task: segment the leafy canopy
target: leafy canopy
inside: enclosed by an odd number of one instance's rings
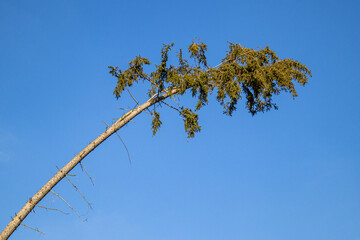
[[[202,129],[199,124],[197,111],[208,103],[208,96],[215,92],[217,100],[224,108],[224,113],[231,116],[235,110],[240,99],[245,98],[248,111],[253,115],[259,112],[267,111],[273,108],[277,109],[277,105],[272,102],[272,96],[277,95],[282,91],[290,92],[293,98],[297,96],[295,86],[296,82],[303,86],[308,82],[311,72],[306,66],[295,60],[287,59],[279,59],[274,52],[268,46],[263,49],[256,50],[244,47],[239,44],[229,43],[229,49],[219,65],[209,68],[206,58],[207,44],[194,40],[188,49],[193,64],[183,57],[182,49],[177,52],[178,66],[169,64],[169,54],[175,43],[164,44],[161,53],[161,64],[155,65],[156,70],[150,73],[144,72],[144,66],[152,64],[148,59],[140,56],[130,61],[128,68],[123,71],[117,67],[109,66],[110,74],[117,78],[117,83],[113,93],[118,98],[136,82],[141,81],[151,83],[148,92],[149,96],[158,96],[166,92],[173,92],[171,98],[175,101],[174,95],[180,96],[189,90],[198,101],[195,107],[187,108],[180,106],[176,108],[163,101],[161,102],[172,108],[176,109],[184,119],[184,126],[189,139]],[[152,124],[154,136],[162,123],[155,106],[151,113],[153,117]],[[157,107],[162,106],[160,101]]]

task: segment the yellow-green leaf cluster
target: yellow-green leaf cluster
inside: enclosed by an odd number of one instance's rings
[[[194,113],[191,109],[187,108],[186,108],[181,111],[181,115],[183,116],[184,120],[184,125],[185,131],[187,134],[189,139],[195,136],[195,133],[199,132],[201,130],[201,126],[199,125],[198,118],[198,114]]]
[[[153,110],[152,117],[153,117],[152,121],[152,125],[153,135],[155,135],[162,124],[161,120],[160,119],[160,114],[158,112],[154,111]]]
[[[281,59],[268,47],[257,50],[244,47],[239,44],[229,43],[229,49],[219,65],[212,67],[208,66],[206,55],[207,45],[201,42],[193,41],[188,48],[189,57],[193,60],[194,64],[190,64],[188,59],[184,58],[181,48],[177,53],[178,62],[177,66],[169,64],[169,56],[174,44],[164,44],[161,53],[161,63],[155,66],[155,70],[148,74],[144,72],[143,66],[151,64],[149,60],[140,56],[131,61],[128,68],[123,72],[117,67],[109,67],[111,74],[117,78],[117,82],[114,93],[118,99],[126,87],[131,87],[133,83],[142,80],[151,84],[148,90],[149,96],[176,89],[175,95],[179,97],[187,92],[197,99],[196,106],[189,108],[180,107],[179,111],[184,120],[185,130],[190,138],[201,130],[198,120],[198,116],[195,112],[207,104],[209,95],[216,91],[216,99],[224,108],[224,114],[232,115],[241,99],[245,99],[246,107],[251,114],[267,111],[273,108],[277,109],[276,105],[272,100],[273,96],[285,92],[291,93],[292,97],[297,97],[296,83],[303,86],[308,82],[311,72],[306,66],[295,60],[287,59]],[[152,125],[154,135],[161,125],[160,116],[154,109]]]

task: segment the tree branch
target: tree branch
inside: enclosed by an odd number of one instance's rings
[[[38,232],[44,235],[45,235],[45,233],[41,231],[40,230],[29,226],[22,223],[20,224],[28,228]]]
[[[180,113],[182,112],[178,109],[169,104],[164,101],[160,101],[169,107],[179,112]]]
[[[140,105],[138,101],[134,98],[127,86],[126,87],[126,88],[128,92],[132,98],[137,104],[139,106]]]
[[[77,191],[79,192],[82,197],[89,207],[91,210],[92,208],[92,206],[91,205],[79,189],[66,175],[65,177],[72,185],[76,190]],[[58,168],[57,166],[58,170],[61,170]]]
[[[9,237],[17,228],[27,216],[34,208],[52,189],[57,184],[78,164],[91,152],[104,141],[113,134],[146,109],[151,106],[158,102],[163,100],[176,93],[179,90],[175,88],[167,89],[159,93],[155,94],[147,101],[141,105],[125,114],[120,118],[109,128],[103,133],[99,136],[81,151],[46,183],[33,197],[29,199],[23,207],[10,222],[0,234],[0,239],[5,240],[9,238]]]
[[[69,213],[64,212],[58,209],[45,207],[40,205],[36,205],[36,207],[37,207],[49,210],[58,211],[66,215],[69,215]]]
[[[125,148],[127,152],[130,165],[131,165],[132,162],[131,161],[130,154],[127,147],[125,143],[122,139],[118,133],[117,131],[116,133],[117,135],[121,141]],[[109,127],[110,127],[105,121],[104,123]]]
[[[74,211],[81,220],[81,221],[85,222],[81,217],[79,213],[72,207],[71,206],[71,205],[64,200],[60,195],[51,190],[50,191],[66,203],[69,207],[70,208]]]
[[[86,170],[86,169],[80,160],[80,165],[83,171],[85,171],[85,172],[91,181],[94,186],[94,180],[93,179]]]

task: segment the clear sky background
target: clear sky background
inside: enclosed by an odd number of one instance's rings
[[[293,240],[360,240],[360,234],[360,114],[359,105],[360,5],[358,1],[221,1],[186,0],[182,1],[58,1],[19,1],[0,0],[0,225],[1,231],[20,208],[55,172],[105,129],[103,121],[110,123],[124,113],[116,107],[133,107],[133,101],[126,97],[116,100],[112,94],[116,80],[108,74],[107,65],[117,65],[124,68],[133,57],[140,54],[159,64],[161,44],[176,42],[175,48],[186,48],[196,36],[208,45],[208,58],[211,65],[217,65],[225,55],[228,40],[252,48],[269,46],[282,58],[294,58],[305,64],[312,70],[313,76],[307,86],[298,90],[300,96],[293,101],[288,93],[275,98],[280,110],[252,116],[244,109],[244,102],[240,102],[238,111],[231,118],[222,114],[222,109],[213,97],[209,105],[200,111],[200,120],[203,130],[195,139],[188,140],[183,130],[183,122],[176,112],[168,108],[161,111],[163,125],[158,135],[153,138],[150,127],[151,118],[146,114],[138,116],[135,121],[119,131],[130,152],[132,164],[130,166],[126,151],[115,134],[84,160],[84,165],[95,181],[94,187],[80,167],[76,167],[72,179],[93,205],[93,210],[89,210],[81,197],[65,179],[54,190],[70,203],[88,221],[84,224],[61,200],[50,194],[40,204],[59,209],[72,214],[68,215],[36,208],[23,223],[46,232],[44,236],[21,225],[10,239],[59,239],[196,240],[200,239]],[[133,91],[140,101],[146,101],[142,86],[138,85]]]

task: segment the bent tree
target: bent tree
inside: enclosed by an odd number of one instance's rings
[[[231,116],[240,100],[244,99],[247,110],[253,115],[259,112],[267,111],[273,108],[277,109],[277,105],[272,101],[272,97],[283,92],[289,92],[293,98],[297,96],[295,84],[304,86],[311,76],[311,72],[306,66],[295,60],[289,59],[279,59],[275,53],[268,47],[256,50],[244,47],[239,44],[229,43],[229,48],[225,56],[217,66],[212,67],[208,65],[206,57],[207,45],[198,41],[193,41],[188,48],[189,59],[184,58],[181,48],[175,53],[179,63],[173,66],[169,62],[169,56],[174,44],[164,44],[161,53],[161,61],[159,65],[155,65],[154,72],[148,73],[143,68],[152,63],[146,58],[139,56],[130,61],[128,68],[124,71],[117,67],[109,66],[110,74],[118,80],[113,93],[117,99],[127,92],[133,97],[129,89],[140,81],[148,85],[148,100],[142,104],[137,103],[136,107],[125,114],[80,152],[51,178],[35,195],[31,197],[6,227],[0,235],[0,240],[8,239],[27,216],[50,191],[58,183],[93,150],[110,136],[116,132],[139,114],[146,110],[152,115],[152,130],[155,135],[161,124],[160,115],[157,109],[166,106],[177,110],[184,121],[184,127],[188,138],[192,138],[201,128],[197,111],[208,103],[209,95],[216,94],[217,101],[223,106],[225,114]],[[194,107],[180,105],[176,100],[187,93],[198,100]],[[176,103],[176,108],[171,104]]]

